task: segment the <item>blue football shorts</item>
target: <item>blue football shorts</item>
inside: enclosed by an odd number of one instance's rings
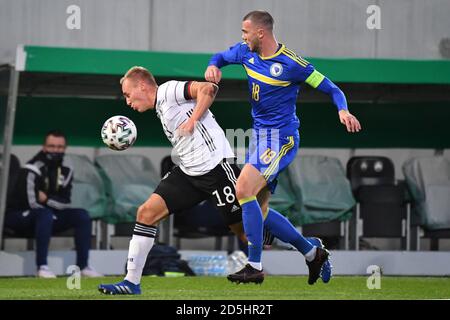
[[[246,156],[246,163],[250,164],[260,171],[266,181],[270,191],[274,193],[277,183],[277,176],[295,159],[299,146],[300,138],[298,130],[292,131],[287,134],[283,133],[279,130],[275,129],[254,129]]]

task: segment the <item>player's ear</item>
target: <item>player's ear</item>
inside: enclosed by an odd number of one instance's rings
[[[257,35],[259,39],[262,39],[264,36],[264,29],[261,28],[257,30]]]
[[[144,81],[140,80],[139,79],[138,85],[141,90],[144,91],[146,90],[146,85]]]

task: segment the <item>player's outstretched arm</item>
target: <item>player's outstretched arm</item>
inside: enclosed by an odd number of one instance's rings
[[[187,136],[193,133],[196,122],[199,121],[204,114],[209,108],[212,104],[215,98],[218,88],[216,84],[208,82],[191,82],[191,85],[189,87],[189,94],[191,98],[196,100],[196,105],[194,108],[192,115],[189,120],[182,124],[179,128],[179,134],[182,136]]]
[[[345,95],[340,88],[333,83],[333,82],[316,70],[314,70],[308,77],[305,81],[307,83],[312,87],[328,95],[331,99],[338,110],[340,122],[346,126],[348,132],[358,132],[362,129],[360,123],[356,117],[349,112]]]
[[[249,50],[247,45],[241,42],[231,47],[227,50],[222,52],[218,52],[211,57],[204,75],[206,80],[213,83],[218,84],[221,80],[222,76],[221,68],[230,64],[241,64],[242,62],[243,55]]]

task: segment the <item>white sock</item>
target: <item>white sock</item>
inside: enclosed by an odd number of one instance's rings
[[[253,262],[249,262],[251,261],[247,262],[254,268],[260,271],[262,270],[262,264],[260,261],[259,263]]]
[[[317,247],[315,245],[310,251],[305,254],[305,257],[308,262],[309,262],[313,261],[316,255],[316,251]]]
[[[135,284],[140,284],[141,279],[144,266],[149,252],[153,246],[155,238],[153,237],[144,236],[133,234],[132,239],[130,240],[128,256],[127,269],[128,271],[125,280],[129,281]]]

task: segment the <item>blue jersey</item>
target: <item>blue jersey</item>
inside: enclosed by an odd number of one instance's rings
[[[296,114],[296,102],[300,87],[300,83],[306,82],[316,88],[325,77],[317,72],[311,64],[281,44],[274,55],[267,57],[261,57],[255,52],[251,52],[246,43],[238,43],[226,51],[222,52],[218,55],[214,56],[210,63],[219,67],[219,68],[228,64],[242,64],[248,76],[248,84],[251,98],[252,114],[254,121],[253,127],[256,129],[268,128],[269,129],[279,129],[285,132],[291,132],[299,128],[299,120]]]
[[[295,157],[299,144],[299,135],[298,130],[300,123],[296,113],[296,102],[300,86],[304,82],[328,95],[339,110],[347,110],[347,104],[345,96],[336,85],[319,72],[308,62],[281,44],[273,55],[268,57],[262,57],[251,51],[246,43],[239,43],[226,51],[215,54],[210,60],[209,65],[214,65],[220,68],[230,64],[242,64],[248,76],[248,82],[251,99],[253,122],[254,129],[245,161],[259,170],[265,179],[272,193],[274,192],[278,175]]]

